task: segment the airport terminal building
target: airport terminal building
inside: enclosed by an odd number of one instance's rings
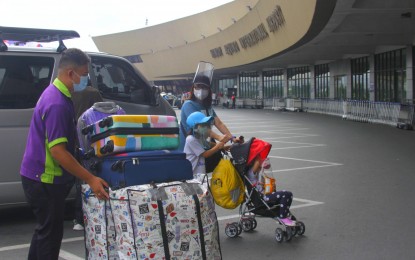
[[[235,92],[240,107],[262,107],[297,106],[294,101],[301,100],[301,106],[324,113],[344,113],[351,110],[354,103],[376,106],[381,103],[398,106],[414,103],[414,84],[415,2],[411,0],[237,0],[198,14],[162,24],[131,31],[92,37],[99,50],[128,58],[153,83],[179,93],[189,88],[199,60],[213,63],[215,67],[213,91],[223,97]],[[344,101],[350,101],[346,107]]]

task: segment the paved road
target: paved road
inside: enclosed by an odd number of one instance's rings
[[[221,230],[220,239],[224,260],[239,259],[415,259],[415,226],[411,224],[415,218],[415,210],[413,206],[415,176],[414,169],[415,132],[400,130],[393,127],[346,121],[339,118],[314,114],[247,109],[227,110],[217,108],[217,113],[235,135],[243,135],[247,138],[254,136],[272,143],[273,147],[270,155],[273,170],[277,178],[277,187],[293,191],[295,198],[292,211],[306,226],[305,236],[294,238],[291,242],[279,244],[274,239],[275,222],[267,218],[259,218],[257,230],[233,239],[226,237],[224,230],[226,223],[236,221],[237,211],[218,209]],[[28,209],[11,210],[0,213],[0,259],[25,259],[34,223]],[[60,259],[83,259],[84,250],[82,233],[71,230],[72,224],[69,220],[65,224],[65,236]]]

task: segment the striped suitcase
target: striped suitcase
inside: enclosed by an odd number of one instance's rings
[[[88,126],[84,129],[83,133],[90,135],[91,146],[94,150],[96,156],[100,157],[116,153],[130,152],[148,150],[161,150],[166,149],[173,150],[178,148],[179,144],[179,129],[177,120],[175,116],[152,115],[112,115]]]

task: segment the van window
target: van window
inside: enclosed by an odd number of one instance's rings
[[[0,109],[20,109],[33,108],[44,89],[50,84],[55,59],[46,57],[40,57],[4,56],[0,56]]]
[[[141,79],[130,64],[121,60],[108,59],[102,58],[92,58],[92,67],[96,78],[97,86],[103,98],[108,98],[108,99],[139,104],[150,104],[150,89],[145,81]]]

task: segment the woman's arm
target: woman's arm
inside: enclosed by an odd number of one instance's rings
[[[232,136],[232,135],[226,125],[222,122],[218,116],[216,116],[214,120],[214,124],[219,131],[223,134],[224,134],[227,139],[232,141],[233,142],[240,142],[239,138]],[[219,136],[219,139],[215,138],[215,139],[219,140],[220,138]]]

